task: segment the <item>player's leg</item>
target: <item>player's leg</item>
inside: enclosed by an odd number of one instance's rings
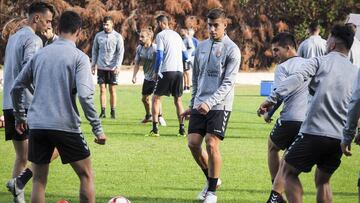
[[[315,172],[315,183],[317,190],[317,202],[320,203],[331,203],[332,201],[332,192],[330,184],[330,179],[332,174],[327,173],[317,168]]]
[[[182,100],[181,96],[179,97],[174,96],[174,102],[176,109],[177,116],[179,123],[179,136],[186,136],[184,124],[184,120],[180,117],[180,114],[184,111],[183,107]]]
[[[116,107],[117,97],[116,89],[117,85],[115,84],[109,84],[110,101],[111,111],[111,118],[114,119],[116,118],[115,111]]]
[[[49,168],[49,164],[34,164],[33,162],[32,166],[33,172],[33,186],[31,196],[31,202],[38,203],[45,203],[45,191],[47,180]]]
[[[268,143],[268,165],[270,173],[272,184],[274,181],[275,177],[278,172],[278,171],[280,164],[280,158],[279,153],[280,149],[274,144],[270,137],[269,136]]]
[[[206,150],[203,150],[201,146],[203,141],[203,136],[197,133],[192,133],[188,135],[188,146],[191,152],[194,159],[198,165],[202,170],[203,171],[205,176],[207,179],[209,178],[208,173],[208,155]]]
[[[179,122],[179,136],[186,136],[184,125],[184,121],[180,116],[180,114],[184,111],[182,102],[183,86],[183,73],[179,72],[173,72],[171,77],[169,78],[172,78],[171,87],[170,86],[171,92],[171,94],[174,98],[174,104],[176,108],[177,117]]]
[[[153,100],[152,105],[152,116],[153,118],[152,123],[153,121],[152,131],[149,133],[153,132],[154,134],[152,135],[157,136],[158,136],[158,122],[159,122],[158,118],[160,110],[161,98],[161,96],[157,95],[154,94],[152,100]],[[152,136],[151,134],[150,136]]]
[[[205,137],[206,149],[208,156],[209,179],[209,190],[207,191],[211,191],[215,192],[218,179],[220,177],[221,163],[222,162],[221,157],[220,150],[219,146],[221,141],[218,137],[217,135],[207,133]]]
[[[99,117],[102,118],[106,118],[106,110],[105,112],[106,106],[106,84],[101,84],[99,85],[100,89],[100,98],[101,112]]]
[[[79,193],[80,199],[80,203],[95,203],[95,191],[93,178],[93,174],[91,164],[90,157],[88,157],[82,160],[70,163],[72,167],[78,176],[80,180],[80,189]]]
[[[285,162],[284,166],[282,169],[285,176],[285,190],[286,196],[289,202],[294,203],[300,203],[302,202],[303,190],[299,177],[298,177],[301,172],[289,164]]]
[[[143,118],[142,123],[146,123],[152,121],[152,116],[150,110],[151,112],[151,96],[149,95],[142,95],[142,99],[141,99],[143,103],[144,107],[146,113],[144,119]]]
[[[106,72],[108,72],[103,70],[98,70],[97,73],[98,78],[97,79],[97,83],[99,84],[100,92],[100,98],[101,112],[99,116],[101,118],[106,118],[106,111],[105,113],[106,105],[106,82],[107,76]]]
[[[25,140],[12,140],[16,155],[13,169],[12,176],[14,178],[16,177],[26,168],[28,155],[28,141],[27,139]]]

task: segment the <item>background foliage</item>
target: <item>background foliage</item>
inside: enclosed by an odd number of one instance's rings
[[[271,66],[272,61],[269,41],[276,33],[287,30],[295,34],[299,42],[305,38],[307,25],[311,22],[318,20],[324,29],[322,33],[325,38],[333,22],[344,21],[349,13],[360,13],[360,3],[355,0],[304,0],[300,1],[296,0],[124,0],[120,1],[116,0],[47,0],[57,8],[60,14],[63,10],[70,9],[79,12],[84,20],[84,31],[78,47],[90,55],[93,38],[101,28],[101,20],[106,15],[111,15],[115,20],[115,29],[123,35],[125,40],[126,51],[124,65],[133,63],[134,54],[138,38],[138,32],[141,28],[149,26],[155,28],[154,16],[163,13],[171,16],[171,26],[175,29],[185,26],[196,30],[196,37],[203,39],[207,37],[206,22],[204,17],[209,9],[222,6],[227,12],[230,24],[227,30],[230,37],[238,44],[242,51],[242,70],[265,70]],[[12,33],[24,22],[26,8],[33,1],[27,0],[0,0],[0,29],[2,36],[0,43],[0,63],[2,63],[7,38]]]

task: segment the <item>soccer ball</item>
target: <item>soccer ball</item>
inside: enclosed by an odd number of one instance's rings
[[[57,203],[70,203],[66,200],[64,199],[60,199],[62,200],[57,201]]]
[[[130,200],[129,200],[126,198],[122,196],[118,196],[116,197],[115,197],[109,200],[108,203],[131,203]]]

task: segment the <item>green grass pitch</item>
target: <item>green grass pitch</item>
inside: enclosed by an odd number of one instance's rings
[[[205,182],[202,172],[195,163],[187,146],[186,138],[176,137],[178,127],[174,105],[171,98],[163,98],[164,117],[168,123],[168,127],[160,127],[161,138],[143,137],[151,128],[151,124],[143,125],[138,123],[144,117],[144,110],[140,98],[140,86],[118,86],[118,95],[117,120],[112,120],[108,118],[101,120],[108,139],[106,146],[100,146],[93,143],[93,138],[88,123],[84,118],[82,127],[90,147],[92,155],[92,163],[95,176],[96,202],[105,203],[112,197],[122,194],[134,203],[174,203],[199,202],[194,200],[197,194],[202,188]],[[223,163],[221,177],[223,183],[217,194],[220,203],[252,203],[265,202],[271,188],[271,184],[267,164],[267,137],[274,124],[265,124],[263,120],[256,115],[256,110],[264,98],[259,96],[259,86],[237,86],[233,112],[232,112],[225,139],[221,144],[222,159]],[[334,202],[345,203],[352,203],[357,201],[357,190],[356,186],[360,163],[360,151],[358,146],[353,145],[353,157],[349,158],[343,157],[341,166],[334,175],[331,182],[334,195]],[[46,193],[47,202],[51,203],[63,198],[73,202],[78,202],[78,193],[79,181],[69,165],[62,165],[59,158],[51,163]],[[11,142],[5,142],[3,136],[0,140],[0,202],[5,203],[13,201],[10,193],[6,191],[5,184],[10,177],[14,158],[14,151]],[[313,169],[311,173],[300,176],[305,191],[304,202],[315,202],[316,191],[313,181]],[[26,188],[26,198],[29,202],[31,186],[31,180]],[[185,94],[183,99],[184,107],[188,105],[190,94]],[[99,109],[99,99],[97,93],[96,98],[97,109]],[[2,135],[5,130],[0,129]],[[109,106],[107,112],[109,117]]]

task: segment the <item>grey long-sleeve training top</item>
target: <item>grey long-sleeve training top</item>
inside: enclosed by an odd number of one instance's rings
[[[216,41],[209,39],[200,42],[196,50],[193,71],[193,80],[192,78],[193,85],[192,98],[190,104],[191,107],[196,108],[202,103],[206,103],[211,110],[224,110],[231,111],[234,98],[234,87],[236,80],[236,76],[239,69],[241,58],[240,48],[225,34],[221,41]]]
[[[310,58],[315,57],[322,56],[326,54],[326,40],[317,35],[313,35],[315,36],[310,36],[309,38],[303,41],[300,45],[298,49],[298,56],[309,59]]]
[[[124,56],[124,42],[122,36],[114,30],[109,33],[102,31],[96,34],[93,44],[92,51],[92,64],[93,66],[97,65],[97,69],[104,70],[110,71],[116,68],[120,68],[122,64]]]
[[[349,145],[352,141],[354,137],[356,132],[356,128],[358,127],[358,122],[360,115],[360,73],[358,73],[356,81],[354,86],[354,90],[352,96],[349,106],[348,110],[346,123],[345,127],[343,131],[343,136],[342,143]]]
[[[33,99],[27,114],[29,129],[44,129],[78,133],[81,133],[80,125],[81,121],[78,109],[76,103],[76,95],[78,97],[86,118],[91,123],[93,134],[98,135],[103,133],[101,125],[94,106],[93,99],[95,88],[92,78],[90,61],[87,55],[78,49],[74,42],[60,38],[60,39],[38,51],[15,80],[11,93],[15,112],[14,112],[16,120],[25,120],[24,105],[24,101],[21,95],[25,88],[33,84],[34,88]]]
[[[333,51],[326,55],[319,57],[315,57],[306,61],[303,65],[301,70],[298,71],[282,82],[277,88],[267,99],[269,102],[276,103],[277,100],[287,95],[300,85],[311,79],[309,87],[314,94],[308,107],[308,114],[303,123],[300,130],[300,133],[329,137],[341,140],[343,137],[342,132],[345,125],[347,111],[351,96],[355,79],[358,73],[358,69],[348,60],[347,55]]]
[[[40,37],[38,37],[30,27],[26,26],[18,31],[10,37],[7,44],[5,54],[4,73],[3,105],[3,110],[13,109],[12,101],[11,99],[10,92],[15,79],[21,71],[25,65],[33,56],[39,49],[43,47],[43,43]],[[24,92],[24,106],[27,110],[32,99],[32,95],[27,88]]]
[[[308,92],[308,82],[305,82],[291,92],[284,98],[283,103],[284,103],[283,108],[280,114],[280,120],[287,121],[304,121],[307,111],[309,93]],[[276,89],[279,84],[292,74],[298,71],[302,68],[302,64],[307,60],[303,58],[297,56],[288,59],[285,61],[277,65],[274,75],[274,89]]]

